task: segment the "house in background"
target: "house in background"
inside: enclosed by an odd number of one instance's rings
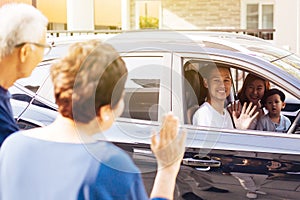
[[[98,30],[110,30],[114,29],[121,30],[134,30],[146,28],[157,29],[180,30],[211,30],[241,32],[253,32],[258,31],[259,37],[271,39],[275,43],[288,49],[300,55],[300,0],[205,0],[108,0],[23,0],[0,0],[0,4],[8,2],[23,2],[31,4],[35,6],[43,12],[49,19],[49,30],[89,31]]]
[[[253,31],[259,29],[267,29],[265,33],[268,39],[271,32],[271,38],[275,43],[288,49],[300,55],[300,0],[222,0],[135,0],[122,0],[122,29],[125,30],[139,29],[141,16],[154,17],[158,19],[158,29],[190,29],[195,30],[199,29],[204,30],[221,30],[225,31],[244,30]],[[264,33],[261,34],[263,38]],[[148,8],[148,11],[144,10]]]
[[[49,23],[48,30],[87,30],[110,29],[121,29],[121,0],[58,0],[0,0],[0,6],[3,4],[13,2],[20,2],[30,4],[34,6],[47,16]]]

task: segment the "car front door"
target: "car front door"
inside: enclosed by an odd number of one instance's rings
[[[248,61],[233,58],[213,55],[182,54],[178,55],[174,55],[174,69],[172,72],[173,96],[172,107],[176,114],[178,114],[183,124],[182,128],[188,132],[187,147],[183,163],[178,178],[178,186],[181,198],[188,196],[195,198],[210,199],[244,199],[253,197],[250,192],[254,192],[255,196],[270,199],[297,199],[300,193],[300,150],[299,146],[300,140],[300,135],[292,134],[259,131],[253,130],[221,129],[210,127],[192,126],[188,117],[188,110],[191,100],[186,95],[191,93],[185,91],[188,87],[183,85],[188,83],[192,88],[190,81],[181,78],[181,87],[178,87],[178,73],[183,77],[185,72],[184,66],[187,61],[196,60],[203,62],[213,62],[225,64],[232,68],[262,75],[285,90],[295,98],[298,103],[300,98],[297,85],[291,85],[289,81],[261,67]],[[299,119],[293,121],[291,128],[299,126]],[[289,133],[296,133],[297,128],[289,131]]]

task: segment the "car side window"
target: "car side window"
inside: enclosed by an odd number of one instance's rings
[[[49,75],[50,71],[51,63],[43,62],[33,70],[31,75],[28,77],[17,80],[17,83],[21,85],[35,93],[36,93],[43,84],[46,79]]]
[[[221,63],[214,61],[203,60],[197,59],[187,59],[189,58],[183,60],[183,66],[184,86],[185,101],[184,106],[186,110],[185,117],[185,123],[192,124],[194,114],[202,104],[207,96],[207,90],[203,84],[202,70],[204,66],[211,65],[211,67],[217,66],[218,67],[229,67],[231,76],[232,83],[231,90],[224,104],[224,108],[227,108],[229,104],[235,100],[239,100],[240,102],[244,102],[243,98],[246,98],[247,95],[238,95],[241,90],[243,86],[247,81],[247,76],[249,80],[257,80],[258,77],[264,81],[256,86],[255,91],[256,90],[255,94],[248,98],[256,97],[259,103],[256,105],[261,105],[261,99],[264,95],[264,91],[259,94],[259,88],[261,84],[265,85],[270,89],[275,88],[281,90],[285,95],[285,107],[281,110],[281,114],[288,118],[292,125],[288,122],[283,132],[287,132],[290,127],[300,127],[296,119],[297,114],[300,110],[300,100],[286,90],[278,86],[278,84],[270,82],[268,79],[261,74],[244,70],[243,67],[227,63]],[[258,122],[261,117],[268,113],[267,109],[261,109],[263,110],[257,109],[264,112],[259,113],[259,117],[253,121],[248,129],[255,130],[263,130],[258,128]],[[289,133],[299,130],[297,128],[289,131]],[[280,127],[275,130],[281,132]],[[255,103],[255,99],[252,99],[251,102]],[[249,79],[252,76],[256,78]],[[278,124],[281,126],[283,124]]]
[[[159,97],[159,93],[162,73],[162,64],[163,60],[162,57],[137,57],[124,56],[122,57],[126,64],[128,71],[128,76],[127,81],[125,85],[125,93],[124,100],[125,104],[124,111],[121,117],[135,119],[147,120],[156,121],[158,120]]]
[[[42,103],[38,100],[36,98],[36,93],[47,100],[49,100],[54,103],[54,97],[53,90],[45,89],[43,89],[43,85],[45,85],[46,80],[49,79],[50,67],[52,62],[41,62],[35,69],[29,77],[23,78],[16,81],[16,82],[9,90],[11,94],[11,99],[14,100],[21,102],[25,102],[39,106],[44,107],[48,107]],[[42,90],[46,90],[50,94],[46,97],[40,94]],[[51,85],[53,85],[52,84],[51,80],[49,80]]]
[[[54,100],[53,85],[49,74],[51,65],[53,62],[43,61],[39,66],[35,68],[30,76],[26,78],[19,79],[13,86],[9,88],[11,95],[11,102],[14,116],[16,119],[20,129],[28,129],[45,125],[51,123],[55,119],[57,106]]]

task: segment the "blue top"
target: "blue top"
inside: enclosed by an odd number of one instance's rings
[[[11,96],[8,90],[5,89],[0,86],[0,147],[7,136],[11,135],[10,134],[19,130],[18,126],[15,121],[13,117],[12,108],[11,109],[10,98]]]
[[[3,200],[36,200],[85,199],[101,199],[110,200],[115,199],[130,200],[139,200],[148,199],[140,174],[139,170],[134,164],[128,155],[120,149],[112,144],[107,142],[99,142],[87,144],[62,143],[43,140],[26,136],[21,131],[7,138],[3,144],[0,153],[0,199]],[[157,200],[162,198],[156,198]]]
[[[280,132],[287,132],[287,131],[291,124],[290,119],[285,116],[281,114],[280,116],[280,120],[279,124],[273,122],[267,113],[266,115],[262,116],[259,120],[257,126],[257,130],[267,131]]]

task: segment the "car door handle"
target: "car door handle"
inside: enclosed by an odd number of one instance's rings
[[[184,158],[183,160],[183,164],[188,166],[195,167],[211,168],[212,167],[219,167],[221,166],[221,162],[216,160],[210,159],[211,160],[204,159],[206,160],[202,159],[188,158]]]

